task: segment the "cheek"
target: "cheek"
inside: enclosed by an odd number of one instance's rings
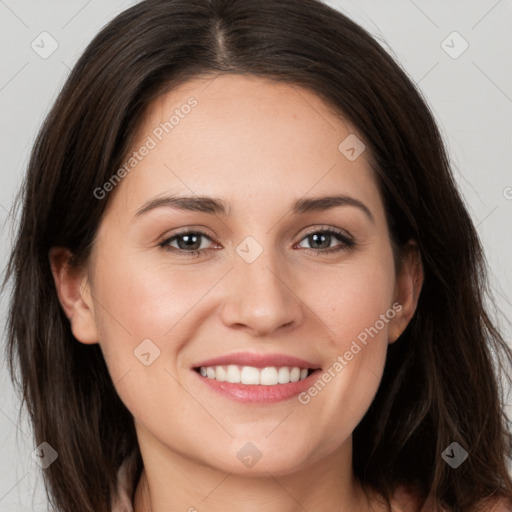
[[[381,315],[386,315],[392,306],[395,281],[392,256],[391,252],[384,249],[378,256],[370,255],[366,258],[354,259],[352,264],[348,265],[326,275],[324,281],[323,293],[317,293],[318,301],[318,309],[326,325],[330,327],[334,345],[338,352],[343,352],[349,348],[351,341],[359,336],[364,340],[369,329],[375,336],[368,336],[368,341],[380,337],[374,332],[374,327],[386,337],[388,323],[381,320]]]
[[[324,293],[321,298],[322,304],[318,310],[326,313],[321,317],[330,329],[330,361],[317,381],[301,399],[304,406],[310,409],[309,416],[329,430],[333,431],[333,436],[325,439],[326,448],[333,447],[352,432],[367,411],[378,389],[385,363],[388,344],[387,337],[389,322],[396,315],[393,307],[394,275],[392,255],[382,251],[379,258],[360,260],[352,266],[342,269],[329,282],[328,293]]]
[[[202,273],[190,270],[192,267],[166,265],[164,261],[155,263],[155,258],[143,257],[136,253],[116,256],[111,252],[111,262],[107,256],[96,270],[95,280],[98,284],[95,291],[100,306],[96,313],[100,317],[102,326],[106,330],[112,328],[118,331],[120,327],[123,339],[128,333],[133,342],[147,338],[162,339],[197,302],[209,287],[209,282]],[[146,260],[152,260],[150,266]]]
[[[183,323],[172,329],[186,313],[196,293],[183,293],[187,285],[177,271],[174,275],[161,269],[146,268],[136,259],[121,258],[115,264],[98,267],[95,280],[98,284],[97,291],[97,302],[101,304],[95,313],[99,325],[101,349],[113,382],[119,396],[136,420],[148,425],[156,421],[168,426],[171,419],[164,416],[167,404],[161,403],[164,397],[172,399],[172,410],[175,414],[184,405],[172,398],[179,395],[179,387],[173,378],[175,372],[173,363],[182,343],[183,332],[178,333]]]
[[[201,300],[212,286],[218,281],[225,271],[221,269],[212,269],[209,273],[194,271],[192,266],[168,265],[163,258],[148,265],[147,258],[135,253],[125,254],[116,253],[112,244],[110,252],[105,246],[95,270],[94,281],[97,285],[94,290],[96,305],[95,315],[100,337],[101,348],[111,376],[122,399],[135,416],[142,415],[141,404],[149,404],[164,390],[178,392],[179,388],[168,372],[174,375],[182,348],[192,339],[199,323],[197,316],[203,304]]]
[[[183,303],[178,284],[173,280],[164,278],[153,269],[145,268],[136,254],[125,253],[115,249],[115,243],[102,247],[101,257],[98,256],[94,271],[94,282],[95,316],[102,351],[114,384],[122,379],[129,380],[134,379],[142,385],[162,362],[171,347],[164,347],[162,342],[163,334],[171,329],[174,319],[178,314]],[[150,361],[151,365],[144,365]]]

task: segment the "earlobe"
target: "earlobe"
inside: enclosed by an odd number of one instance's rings
[[[388,342],[392,343],[397,340],[406,328],[413,316],[416,310],[424,279],[423,266],[419,249],[415,240],[409,240],[404,249],[404,254],[400,273],[397,277],[395,289],[395,300],[401,307],[400,311],[396,314],[388,330]]]
[[[71,253],[67,248],[57,247],[52,247],[49,252],[49,259],[59,301],[66,315],[70,321],[72,332],[76,339],[82,343],[91,344],[98,342],[98,335],[94,313],[94,305],[87,276],[85,271],[80,269],[74,269],[70,264]]]

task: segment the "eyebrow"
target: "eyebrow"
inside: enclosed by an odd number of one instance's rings
[[[204,196],[165,196],[152,199],[148,201],[136,212],[135,217],[139,217],[152,210],[163,207],[179,210],[200,212],[218,215],[227,215],[228,209],[226,202],[219,198]],[[302,198],[295,201],[291,208],[291,214],[298,215],[318,211],[324,211],[335,207],[346,206],[356,207],[365,213],[370,220],[375,223],[374,216],[368,207],[361,201],[351,196],[342,194],[324,196],[307,198]]]

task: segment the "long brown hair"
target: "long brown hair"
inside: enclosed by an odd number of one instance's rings
[[[512,443],[500,375],[510,379],[512,352],[495,326],[484,301],[492,298],[488,289],[485,257],[477,233],[452,176],[443,140],[423,97],[399,66],[366,31],[339,12],[315,0],[146,0],[124,11],[100,31],[77,62],[38,134],[20,195],[21,221],[3,285],[13,282],[8,321],[8,353],[11,377],[19,386],[30,415],[37,444],[46,441],[58,451],[59,459],[44,471],[50,501],[62,512],[108,512],[120,462],[138,446],[132,417],[116,393],[98,345],[77,343],[59,303],[47,254],[54,245],[71,249],[76,266],[86,262],[109,197],[99,201],[93,193],[122,165],[146,108],[158,95],[198,75],[221,73],[249,74],[305,87],[317,94],[357,128],[372,154],[393,243],[400,248],[409,238],[417,241],[424,267],[424,282],[416,313],[400,339],[389,347],[383,379],[374,401],[353,435],[354,472],[361,482],[389,499],[398,484],[413,484],[452,511],[466,511],[483,498],[494,494],[512,498],[512,482],[506,466],[512,455]],[[466,461],[454,471],[441,456],[453,441],[470,453]]]

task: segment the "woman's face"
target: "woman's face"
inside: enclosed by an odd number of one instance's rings
[[[317,96],[301,88],[238,75],[225,75],[190,81],[155,101],[146,115],[121,180],[111,193],[85,277],[84,309],[71,321],[75,336],[84,343],[99,342],[118,394],[134,416],[141,447],[151,446],[205,465],[240,474],[285,474],[323,459],[351,453],[351,435],[375,396],[383,370],[388,342],[398,338],[414,311],[417,297],[410,268],[396,275],[384,208],[369,161],[370,156],[353,128],[329,110]],[[303,382],[284,384],[312,373]],[[310,202],[327,196],[339,199]],[[250,384],[234,384],[238,378]],[[225,360],[205,364],[212,358]]]

